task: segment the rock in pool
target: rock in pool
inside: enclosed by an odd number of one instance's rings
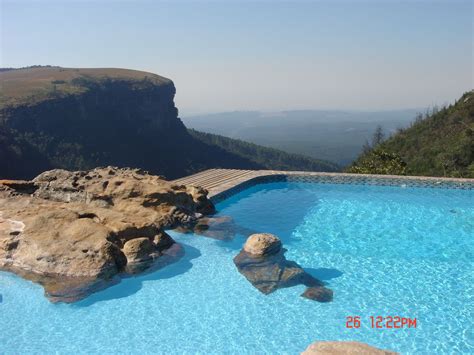
[[[244,251],[252,255],[259,256],[273,255],[279,252],[281,248],[281,242],[279,238],[274,235],[267,233],[258,233],[250,236],[244,245]]]
[[[237,267],[239,272],[246,277],[249,282],[260,291],[266,295],[278,289],[302,284],[309,287],[302,296],[307,298],[321,302],[327,302],[332,300],[332,291],[326,288],[323,283],[306,272],[295,262],[287,260],[284,254],[286,250],[281,247],[281,242],[279,238],[271,234],[265,233],[260,233],[249,236],[243,248],[238,255],[234,258],[234,262]]]
[[[236,233],[236,227],[233,220],[230,216],[218,216],[216,217],[203,217],[199,218],[195,225],[187,226],[179,226],[176,230],[182,233],[194,233],[194,234],[218,240],[229,241],[233,239]]]

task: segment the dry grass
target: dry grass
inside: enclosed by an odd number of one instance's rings
[[[36,67],[0,72],[0,107],[9,105],[13,105],[40,101],[46,98],[55,91],[62,94],[74,94],[83,92],[85,88],[71,83],[72,80],[78,78],[89,78],[97,80],[111,78],[116,79],[133,80],[137,81],[147,78],[157,84],[169,83],[170,80],[155,74],[133,70],[113,68],[72,68],[50,67]]]

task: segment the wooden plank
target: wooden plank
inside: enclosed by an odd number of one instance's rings
[[[249,171],[237,170],[230,170],[232,171],[227,171],[213,172],[204,176],[200,176],[195,178],[191,180],[179,181],[182,183],[202,186],[203,187],[208,184],[213,184],[216,182],[220,182],[234,178],[239,176]]]
[[[238,182],[243,178],[245,177],[246,179],[245,180],[255,174],[255,172],[254,171],[251,171],[247,172],[226,180],[227,179],[217,181],[211,184],[206,184],[206,189],[217,187],[223,184],[223,182],[228,183]]]

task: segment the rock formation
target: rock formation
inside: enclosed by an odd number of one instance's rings
[[[198,187],[176,185],[138,169],[122,169],[110,167],[76,172],[57,170],[44,172],[32,181],[0,181],[0,270],[9,270],[43,285],[50,300],[71,302],[79,299],[118,280],[119,273],[137,273],[149,267],[161,267],[180,258],[183,254],[182,248],[168,235],[164,232],[164,228],[195,224],[199,216],[214,213],[214,206],[207,198],[207,191]]]
[[[367,344],[353,341],[323,341],[319,342],[316,342],[308,346],[308,348],[301,355],[350,355],[354,354],[373,355],[393,355],[398,353],[386,350],[382,350],[368,345]]]
[[[328,302],[332,300],[333,292],[329,289],[324,287],[323,283],[304,271],[296,262],[286,260],[284,254],[286,250],[282,248],[280,239],[272,234],[264,233],[260,234],[254,234],[249,237],[240,253],[233,259],[240,273],[244,275],[247,279],[255,287],[264,294],[268,294],[280,288],[290,287],[300,284],[307,286],[308,288],[301,296],[321,302]]]

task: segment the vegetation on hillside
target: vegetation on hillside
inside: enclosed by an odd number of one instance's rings
[[[265,169],[278,170],[320,171],[339,171],[338,165],[327,161],[319,160],[296,154],[292,154],[279,150],[262,146],[236,139],[233,139],[219,135],[201,132],[188,128],[188,132],[194,137],[207,144],[217,146],[227,151],[249,160],[261,166]]]
[[[365,148],[362,154],[347,170],[354,173],[412,175],[455,177],[467,177],[474,178],[474,92],[472,91],[463,95],[455,104],[443,107],[439,109],[435,107],[424,115],[419,114],[413,124],[405,129],[400,129],[397,133],[385,140]]]

